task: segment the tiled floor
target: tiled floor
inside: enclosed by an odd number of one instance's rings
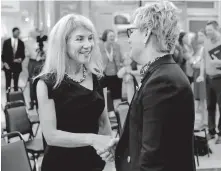
[[[213,153],[211,155],[209,158],[207,156],[201,157],[199,157],[200,165],[197,169],[201,171],[217,171],[221,171],[221,145],[217,145],[215,144],[215,140],[210,140],[212,141],[209,141],[210,148],[211,148]],[[1,102],[3,105],[4,106],[6,100],[5,99],[5,81],[4,74],[5,73],[1,72]],[[19,85],[22,87],[26,86],[27,74],[27,70],[24,70],[24,71],[21,75],[19,82]],[[105,166],[105,171],[115,171],[114,167],[114,163],[107,163],[106,168]],[[29,92],[28,87],[24,91],[26,103],[27,102],[29,102],[29,95],[28,97]],[[5,121],[4,114],[2,111],[1,116],[1,123],[4,128]],[[200,114],[196,114],[196,123],[198,123],[200,119]],[[28,114],[34,115],[36,114],[35,111],[32,111]],[[41,133],[39,130],[37,137],[41,137]],[[39,165],[40,165],[42,158],[40,158],[39,161]],[[210,170],[212,169],[210,168],[219,168],[219,170],[217,169],[213,170],[215,169]],[[26,63],[23,65],[26,66]]]

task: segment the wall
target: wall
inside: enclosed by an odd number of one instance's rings
[[[2,25],[3,28],[5,28],[5,32],[3,35],[8,37],[12,35],[11,33],[12,33],[11,31],[13,27],[19,27],[21,31],[21,37],[24,38],[28,36],[29,31],[35,27],[37,18],[37,11],[36,7],[37,3],[36,1],[11,1],[10,3],[20,4],[17,10],[3,9],[1,13]],[[2,3],[4,4],[4,0]]]

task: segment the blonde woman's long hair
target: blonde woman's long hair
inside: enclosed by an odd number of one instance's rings
[[[47,55],[46,60],[41,72],[35,79],[40,77],[42,76],[46,76],[49,74],[55,74],[55,81],[54,79],[55,84],[54,84],[53,88],[56,88],[61,83],[64,78],[69,61],[69,57],[66,55],[68,54],[67,49],[67,43],[68,39],[70,36],[70,34],[78,28],[85,28],[92,32],[94,35],[94,47],[92,51],[91,58],[88,65],[86,66],[88,70],[99,77],[103,76],[104,65],[103,64],[102,58],[98,44],[98,37],[94,26],[92,22],[87,18],[81,15],[73,14],[68,14],[60,19],[53,28],[50,33],[49,38],[48,44]]]

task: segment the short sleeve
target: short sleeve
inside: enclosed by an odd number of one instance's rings
[[[48,97],[49,99],[53,99],[53,90],[52,92],[53,88],[54,82],[53,80],[55,80],[50,77],[52,76],[41,76],[39,77],[34,79],[33,82],[33,92],[35,101],[37,102],[37,84],[39,80],[40,80],[44,81],[48,89]]]

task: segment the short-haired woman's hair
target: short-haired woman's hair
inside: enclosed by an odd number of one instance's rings
[[[19,28],[18,27],[14,27],[12,30],[13,34],[17,29],[19,32]]]
[[[90,31],[94,34],[94,47],[92,53],[91,59],[88,66],[86,66],[91,72],[100,77],[103,76],[103,63],[102,58],[98,44],[98,37],[93,24],[89,19],[81,15],[73,14],[68,14],[60,19],[52,29],[49,36],[48,43],[48,47],[47,51],[45,64],[43,67],[41,73],[35,78],[45,75],[51,74],[55,74],[55,79],[56,77],[54,88],[58,86],[62,81],[66,72],[67,68],[68,66],[69,68],[69,61],[67,45],[68,41],[69,40],[71,35],[75,30],[80,28],[84,28]]]
[[[180,30],[178,24],[178,15],[177,15],[179,11],[177,7],[171,2],[163,0],[161,2],[153,3],[150,5],[146,4],[146,5],[137,9],[134,13],[132,19],[137,27],[142,31],[146,32],[151,31],[152,34],[156,36],[157,40],[157,47],[159,47],[159,51],[169,53],[173,50],[179,35]]]
[[[114,32],[113,33],[115,32],[111,29],[106,29],[103,33],[101,39],[104,43],[105,42],[107,41],[107,37],[110,32]]]

